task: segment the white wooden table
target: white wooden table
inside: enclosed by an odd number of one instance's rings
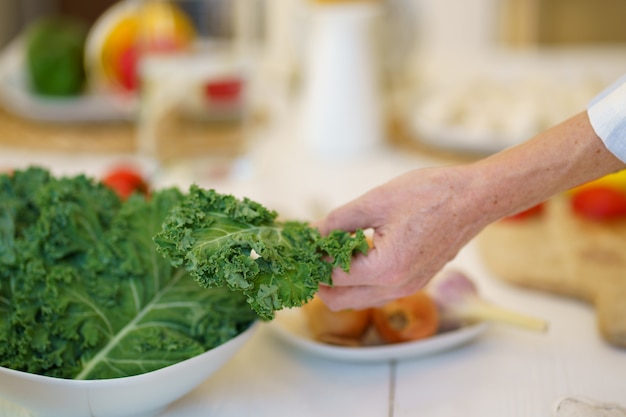
[[[267,325],[262,326],[247,345],[222,369],[191,393],[171,406],[162,416],[167,417],[264,417],[320,417],[414,417],[550,417],[555,402],[565,396],[580,395],[598,400],[626,404],[626,352],[610,347],[602,341],[597,332],[592,308],[580,302],[516,288],[499,281],[485,270],[471,242],[452,263],[467,272],[478,284],[483,296],[499,304],[545,318],[550,322],[549,332],[541,334],[494,325],[470,344],[435,355],[395,363],[361,364],[344,363],[304,354],[291,348],[276,338]],[[406,170],[434,163],[419,157],[382,152],[368,159],[337,164],[328,164],[307,160],[291,148],[295,140],[289,129],[269,131],[250,156],[251,173],[229,181],[207,181],[189,176],[189,172],[174,169],[162,175],[160,184],[185,186],[192,180],[209,187],[257,200],[289,217],[313,218]],[[112,161],[110,157],[86,156],[69,160],[61,155],[40,155],[1,150],[0,165],[21,166],[36,162],[61,173],[82,171],[98,175]]]
[[[550,321],[550,330],[544,335],[494,324],[479,338],[467,345],[435,355],[397,362],[370,364],[341,363],[330,359],[311,356],[295,350],[275,337],[271,329],[265,325],[232,361],[191,394],[172,406],[163,416],[303,416],[320,416],[405,417],[412,416],[441,417],[500,417],[504,416],[541,417],[552,416],[553,407],[557,400],[566,396],[583,396],[597,400],[624,404],[626,400],[626,352],[611,348],[601,341],[596,331],[593,312],[589,307],[578,302],[522,290],[502,284],[483,270],[473,247],[469,245],[453,263],[469,272],[476,279],[483,294],[499,303],[544,317]]]

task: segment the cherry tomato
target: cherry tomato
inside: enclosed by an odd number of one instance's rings
[[[543,213],[545,205],[543,202],[539,204],[534,206],[526,210],[520,212],[516,214],[506,217],[505,220],[510,220],[515,221],[522,220],[541,215]]]
[[[148,183],[138,171],[131,167],[119,167],[111,170],[104,176],[102,182],[107,186],[112,189],[124,200],[134,193],[139,193],[147,196],[149,191]]]
[[[585,188],[573,194],[571,198],[571,207],[576,214],[589,219],[602,220],[613,219],[626,216],[626,192],[607,186],[599,186],[591,188]]]
[[[396,343],[422,339],[433,335],[437,332],[439,325],[439,315],[437,306],[434,300],[424,291],[419,291],[411,295],[390,302],[381,307],[372,310],[373,324],[383,340],[388,343]]]

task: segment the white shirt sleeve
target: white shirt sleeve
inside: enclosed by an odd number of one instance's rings
[[[624,75],[609,87],[596,96],[589,104],[587,109],[588,117],[595,132],[601,139],[609,151],[614,154],[617,158],[626,163],[626,75]]]

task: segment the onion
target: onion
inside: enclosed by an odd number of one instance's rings
[[[440,322],[441,330],[448,330],[459,327],[469,322],[484,321],[493,321],[512,325],[531,330],[543,332],[547,330],[549,324],[544,320],[529,316],[494,305],[481,298],[473,281],[468,278],[464,273],[456,270],[447,270],[435,278],[427,287],[427,291],[434,299],[437,304],[441,318]]]

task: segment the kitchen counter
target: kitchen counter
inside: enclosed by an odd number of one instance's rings
[[[592,307],[577,301],[514,287],[498,280],[485,269],[472,241],[451,263],[475,279],[483,296],[501,305],[547,319],[551,325],[546,333],[537,333],[493,324],[475,340],[451,350],[413,359],[363,364],[348,363],[308,354],[291,347],[276,337],[270,323],[264,323],[246,346],[224,367],[191,393],[168,408],[161,417],[312,416],[405,417],[419,415],[425,417],[550,417],[556,400],[566,396],[582,396],[609,402],[624,402],[626,398],[626,352],[607,345],[598,335]],[[152,169],[154,186],[175,185],[185,187],[191,182],[257,200],[287,217],[316,219],[334,207],[409,169],[454,161],[436,154],[385,144],[381,150],[359,159],[324,161],[312,157],[299,145],[288,106],[276,106],[270,123],[254,131],[249,152],[233,160],[234,174],[220,177],[202,175],[205,171],[191,169],[199,163],[208,166],[215,161],[199,158],[194,166],[182,160],[166,164],[140,160]],[[20,122],[0,112],[0,117],[8,117],[16,127],[13,137],[8,136],[4,122],[0,167],[17,167],[34,163],[47,166],[57,173],[86,172],[97,176],[110,164],[123,158],[138,160],[128,143],[130,133],[122,126],[110,126],[98,131],[105,136],[108,128],[125,137],[111,153],[92,150],[52,152],[49,148],[28,148],[22,145],[30,139],[20,129]],[[39,129],[42,136],[60,127]],[[96,140],[89,135],[84,141]]]

